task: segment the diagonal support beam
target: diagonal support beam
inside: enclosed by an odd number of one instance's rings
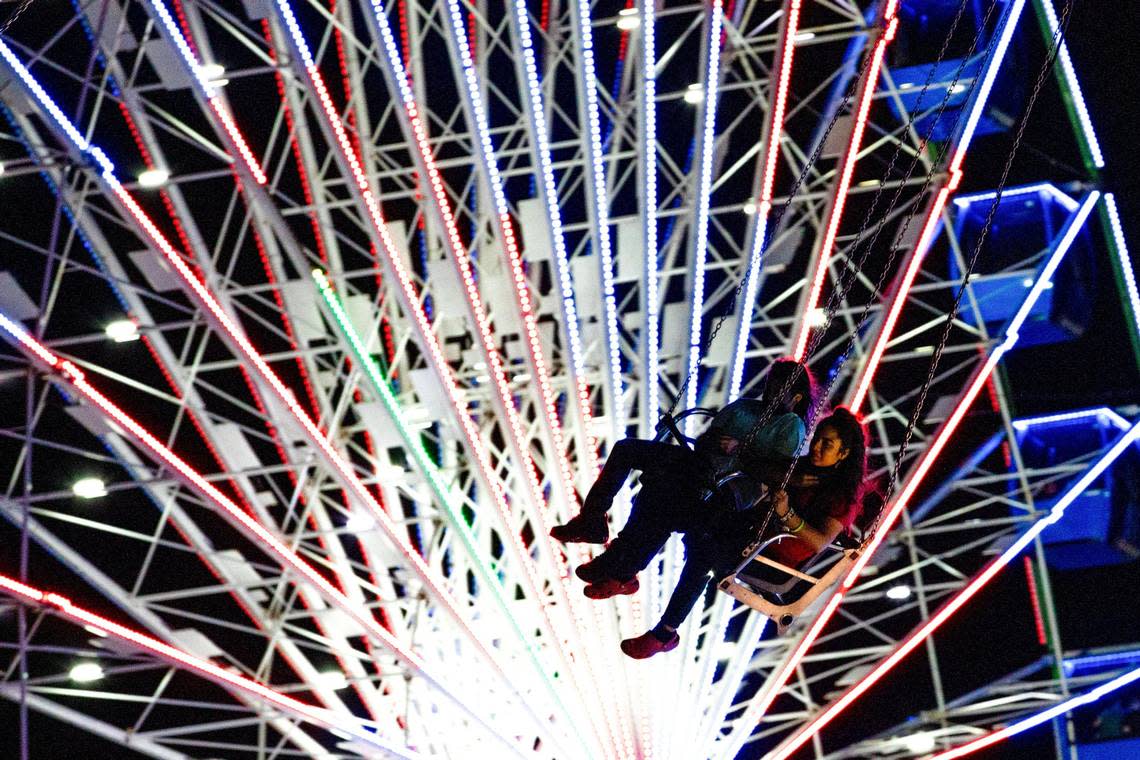
[[[732,756],[740,748],[796,669],[806,653],[825,628],[846,594],[855,584],[876,550],[888,534],[947,445],[969,409],[1005,354],[1016,345],[1020,336],[1018,332],[1051,279],[1100,196],[1099,191],[1091,191],[1084,198],[1078,211],[1068,220],[1017,311],[1003,331],[1002,337],[968,381],[953,410],[931,438],[929,444],[907,476],[905,484],[893,502],[885,509],[875,532],[860,550],[860,554],[836,589],[824,603],[822,610],[749,704],[736,729],[721,742],[722,749],[717,757]]]

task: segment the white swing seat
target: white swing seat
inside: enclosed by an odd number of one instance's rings
[[[828,589],[840,580],[861,555],[856,543],[847,536],[842,536],[843,540],[832,544],[829,548],[842,554],[824,573],[815,575],[792,568],[762,556],[759,552],[782,539],[791,538],[790,534],[780,534],[762,543],[757,549],[750,562],[734,575],[727,576],[718,583],[718,589],[776,622],[781,634]],[[788,576],[787,581],[778,584],[748,571],[757,564],[766,565]],[[817,556],[807,569],[819,564]],[[799,593],[805,581],[811,585]]]

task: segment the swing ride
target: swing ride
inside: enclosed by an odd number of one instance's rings
[[[1071,0],[956,0],[628,2],[336,0],[24,0],[0,4],[0,456],[7,490],[0,500],[0,721],[4,756],[208,757],[742,758],[963,756],[1051,720],[1058,752],[1080,738],[1063,716],[1140,680],[1132,649],[1079,653],[1061,637],[1048,577],[1077,542],[1104,557],[1140,537],[1122,533],[1116,476],[1140,450],[1136,410],[1026,402],[1041,377],[1016,359],[1096,332],[1109,312],[1130,351],[1111,360],[1140,367],[1140,300],[1117,205],[1064,34],[1080,7]],[[871,433],[870,466],[876,487],[856,525],[802,568],[780,566],[764,550],[793,536],[759,531],[684,623],[676,650],[636,663],[617,648],[660,616],[685,559],[677,536],[642,574],[635,594],[590,602],[572,572],[598,550],[551,540],[550,529],[576,514],[610,447],[626,436],[691,443],[716,408],[759,393],[767,366],[785,355],[805,362],[820,380],[823,404],[858,411]],[[987,687],[963,680],[935,646],[934,632],[996,577],[1016,576],[1030,653],[991,663]],[[882,704],[851,726],[865,694],[903,660],[912,680],[905,709]],[[1103,514],[1104,529],[1082,533],[1065,514]],[[612,510],[620,526],[633,493],[627,488]],[[716,484],[730,493],[748,476],[735,472]]]

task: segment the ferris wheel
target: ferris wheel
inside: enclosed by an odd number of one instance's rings
[[[1058,640],[1043,542],[1140,440],[1136,419],[1108,407],[1021,414],[1018,392],[1038,377],[1004,369],[1012,352],[1069,341],[1093,328],[1090,271],[1109,270],[1119,287],[1108,295],[1140,358],[1140,298],[1105,164],[1063,35],[1074,10],[1070,0],[617,2],[257,0],[34,0],[0,16],[0,386],[4,532],[0,536],[0,687],[21,753],[65,741],[115,757],[403,757],[660,758],[962,756],[1140,678],[1134,659],[1078,660]],[[835,403],[861,412],[872,434],[871,463],[886,502],[855,538],[848,565],[823,565],[796,615],[772,619],[713,587],[688,622],[675,651],[642,663],[623,656],[616,642],[646,629],[661,612],[684,558],[671,543],[630,597],[590,602],[571,571],[592,555],[550,540],[550,528],[574,515],[615,441],[656,435],[663,415],[758,394],[767,365],[785,355],[805,360]],[[931,635],[1007,566],[1023,566],[1044,660],[964,696],[954,691]],[[828,727],[909,656],[923,668],[912,720],[851,730],[829,744]],[[1061,132],[1069,153],[1048,161],[1022,148],[1027,130]],[[1031,678],[1037,689],[1020,701],[1003,698]]]

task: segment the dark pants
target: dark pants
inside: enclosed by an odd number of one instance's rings
[[[686,560],[675,588],[662,615],[660,625],[675,629],[687,618],[696,602],[700,599],[710,579],[719,579],[731,573],[737,563],[743,560],[742,550],[761,534],[770,538],[784,530],[770,512],[770,504],[764,502],[762,506],[742,512],[726,508],[718,509],[714,504],[710,510],[710,521],[705,523],[702,531],[693,531],[686,536]],[[789,560],[772,551],[773,559],[796,566],[799,560]]]
[[[609,576],[623,580],[633,577],[650,563],[673,532],[687,532],[701,525],[706,516],[706,506],[702,500],[703,490],[711,481],[711,465],[705,457],[681,446],[637,439],[623,439],[614,446],[598,479],[585,500],[583,512],[605,512],[633,469],[643,472],[641,489],[634,500],[629,518],[619,534],[591,564]]]
[[[702,596],[713,573],[715,558],[708,552],[708,547],[694,542],[686,542],[686,560],[674,589],[660,620],[660,624],[674,630],[678,628],[690,613],[694,605]]]

